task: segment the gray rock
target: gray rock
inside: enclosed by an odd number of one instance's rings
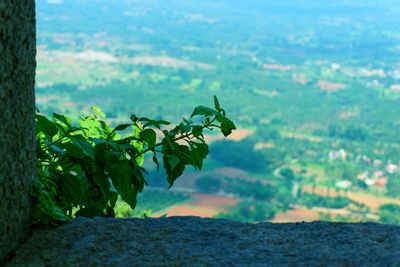
[[[400,227],[373,223],[337,223],[323,222],[278,224],[268,223],[248,224],[219,219],[205,219],[194,217],[171,217],[155,219],[113,219],[109,218],[79,219],[60,227],[51,229],[37,229],[27,243],[20,248],[8,266],[180,266],[378,266],[400,266]]]
[[[36,169],[36,163],[35,106],[34,88],[35,80],[36,53],[35,30],[35,0],[0,0],[0,262],[4,261],[15,248],[28,237],[31,208],[32,204],[29,197],[29,192]]]

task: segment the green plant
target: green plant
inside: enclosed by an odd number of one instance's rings
[[[154,120],[134,115],[130,116],[131,122],[111,128],[105,121],[105,114],[97,107],[92,108],[93,115],[83,117],[79,119],[79,125],[74,125],[68,117],[54,113],[50,119],[40,114],[36,114],[37,148],[37,174],[34,180],[32,194],[34,201],[33,223],[52,224],[78,216],[92,217],[97,216],[115,217],[114,207],[119,197],[133,209],[136,205],[138,193],[143,191],[146,184],[145,175],[146,171],[142,166],[145,154],[152,153],[152,159],[159,170],[159,157],[162,157],[163,166],[166,172],[169,186],[173,186],[175,180],[182,175],[186,166],[191,165],[200,170],[209,151],[202,132],[206,129],[212,130],[218,127],[224,136],[228,136],[236,127],[232,121],[225,116],[225,112],[220,106],[218,99],[214,97],[214,109],[202,106],[196,107],[189,119],[185,119],[175,127],[171,127],[169,122],[161,120]]]

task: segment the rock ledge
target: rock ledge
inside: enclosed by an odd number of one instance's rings
[[[400,227],[371,223],[339,223],[323,222],[278,224],[268,223],[248,224],[219,219],[208,219],[193,217],[171,217],[155,219],[112,219],[108,218],[78,219],[58,228],[36,230],[28,241],[17,251],[16,255],[7,266],[208,266],[396,266],[400,266]]]

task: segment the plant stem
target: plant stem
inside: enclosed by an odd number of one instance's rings
[[[144,150],[135,156],[135,158],[137,158],[150,151],[152,151],[157,147],[161,146],[162,144],[163,143],[158,143],[152,147],[150,147]],[[171,140],[173,142],[174,142],[187,138],[191,139],[192,136],[193,138],[193,133],[188,133],[184,135],[182,135],[180,136]],[[213,126],[213,122],[217,119],[216,118],[215,116],[211,121],[207,123],[202,126],[203,129],[207,128],[208,130],[208,127]],[[218,128],[220,127],[216,125],[213,127],[218,127]]]

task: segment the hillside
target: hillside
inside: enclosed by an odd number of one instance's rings
[[[209,105],[213,94],[217,96],[239,129],[229,141],[224,141],[222,137],[207,133],[211,151],[201,174],[190,171],[178,181],[179,192],[163,191],[163,198],[169,198],[168,207],[161,207],[156,193],[140,202],[136,217],[151,209],[156,214],[209,215],[245,221],[290,221],[294,218],[302,220],[369,221],[400,224],[399,204],[400,190],[400,118],[399,8],[395,0],[331,1],[213,0],[196,1],[72,0],[58,1],[37,0],[38,40],[36,99],[39,110],[44,113],[61,112],[76,116],[89,111],[92,105],[101,106],[112,124],[126,122],[131,114],[176,122],[198,105]],[[152,170],[146,178],[152,190],[165,189],[165,175]],[[236,205],[217,206],[212,201],[216,198],[225,198]],[[377,198],[384,199],[379,206],[371,205]],[[250,216],[244,215],[249,208],[256,211]],[[280,171],[289,173],[285,181]],[[132,216],[132,211],[119,213]]]

